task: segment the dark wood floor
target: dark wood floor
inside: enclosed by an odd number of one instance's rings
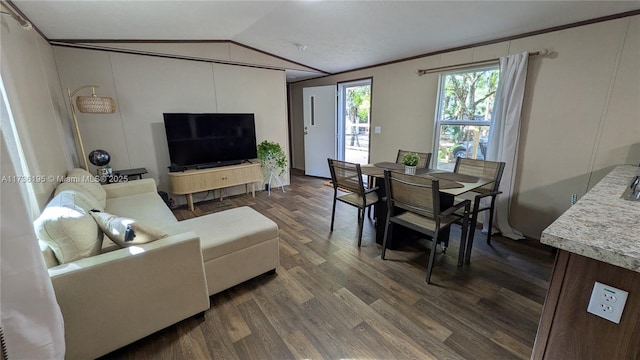
[[[429,242],[424,240],[409,247],[388,251],[388,260],[380,260],[380,246],[376,245],[374,224],[366,219],[361,249],[356,246],[356,208],[338,203],[335,231],[329,232],[332,191],[321,179],[307,177],[295,172],[285,193],[274,189],[270,198],[266,192],[257,193],[255,198],[245,195],[198,203],[194,212],[182,207],[173,211],[180,220],[245,205],[252,207],[278,223],[280,230],[280,265],[276,275],[264,275],[211,297],[211,307],[202,319],[190,318],[110,354],[106,358],[139,359],[336,359],[344,358],[403,359],[529,359],[555,255],[550,249],[533,240],[515,241],[499,237],[493,238],[491,247],[485,244],[485,236],[477,232],[471,265],[456,267],[459,227],[453,228],[451,246],[444,255],[439,248],[430,286],[424,283]]]

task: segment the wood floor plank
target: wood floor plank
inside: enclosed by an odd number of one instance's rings
[[[355,311],[344,303],[332,301],[335,298],[331,296],[331,292],[327,291],[317,280],[300,267],[297,267],[291,270],[292,276],[300,280],[300,283],[307,284],[309,287],[309,291],[313,293],[315,298],[323,305],[324,305],[328,312],[340,321],[346,328],[352,328],[360,324],[363,320]],[[336,290],[340,287],[338,286]]]
[[[306,337],[302,332],[298,330],[283,339],[293,354],[297,359],[321,359],[324,357],[322,355]]]
[[[221,307],[217,306],[215,299],[212,303],[212,308],[205,313],[205,321],[202,326],[202,332],[203,332],[206,344],[212,359],[240,359],[231,340],[220,324],[220,320],[222,317],[220,311]]]
[[[409,303],[416,303],[421,297],[420,295],[402,286],[378,271],[375,267],[373,267],[362,261],[358,261],[354,259],[344,251],[338,251],[332,255],[344,262],[352,264],[353,267],[378,285],[389,290],[393,293],[404,299]]]
[[[286,231],[281,231],[281,238],[285,239],[285,241],[289,239],[289,245],[293,248],[297,250],[300,254],[306,258],[315,265],[319,265],[325,262],[327,260],[319,255],[314,251],[302,243],[295,241],[295,236],[291,235]]]
[[[376,331],[381,335],[394,347],[399,358],[433,359],[437,358],[426,349],[421,349],[410,337],[403,333],[392,324],[345,288],[343,288],[335,292],[336,297],[347,303],[361,312],[363,317],[367,319],[367,323]]]
[[[416,312],[411,308],[416,305],[409,305],[397,304],[391,305],[381,300],[379,300],[370,305],[374,310],[396,325],[396,327],[401,328],[396,324],[401,324],[407,321],[415,323],[423,334],[426,333],[437,340],[442,343],[454,332],[441,324],[428,317]],[[405,327],[409,325],[401,325]]]
[[[279,280],[283,281],[287,292],[291,295],[292,300],[297,304],[302,304],[312,299],[313,299],[314,295],[310,292],[296,280],[296,278],[292,277],[289,271],[282,271],[278,276]]]
[[[424,239],[414,239],[398,249],[389,251],[387,260],[380,259],[381,246],[375,243],[375,223],[369,217],[364,222],[362,246],[357,248],[357,209],[340,203],[336,210],[336,225],[333,232],[329,230],[333,189],[323,184],[326,180],[305,176],[294,169],[286,193],[274,188],[270,196],[265,192],[225,197],[224,201],[212,200],[196,202],[194,212],[185,207],[172,209],[177,219],[182,220],[243,206],[250,206],[278,224],[280,231],[280,264],[275,275],[260,276],[211,297],[211,308],[205,312],[204,319],[189,318],[105,356],[116,359],[335,359],[348,358],[371,359],[520,359],[529,357],[555,257],[553,251],[534,240],[514,241],[494,235],[491,246],[485,243],[485,235],[477,231],[470,265],[457,267],[457,249],[461,227],[453,226],[450,246],[445,254],[438,246],[431,286],[425,283],[426,267],[431,241]],[[205,194],[198,194],[197,200],[203,199]]]
[[[303,327],[302,322],[304,318],[300,312],[300,306],[292,306],[293,302],[289,294],[285,292],[281,292],[276,294],[269,294],[262,289],[258,289],[251,294],[254,300],[270,323],[281,337],[286,338]]]
[[[254,301],[249,301],[239,306],[239,310],[244,319],[250,319],[249,324],[252,333],[233,344],[241,359],[246,359],[250,358],[256,354],[261,354],[262,359],[294,359],[293,355],[282,339],[276,332],[264,315],[258,306]]]
[[[279,248],[282,254],[292,256],[298,254],[300,252],[293,247],[287,242],[286,241],[282,241],[281,243],[280,241]],[[280,233],[280,237],[283,237],[283,234],[287,234],[287,233],[281,230]]]
[[[211,358],[202,330],[199,326],[189,326],[189,322],[181,322],[177,327],[178,335],[180,340],[181,354],[185,354],[186,358],[199,359],[206,359]]]
[[[517,340],[505,333],[501,331],[497,331],[490,339],[519,358],[523,360],[529,360],[532,352],[532,347],[523,344]]]
[[[238,309],[234,304],[229,301],[221,305],[220,312],[224,319],[221,323],[226,331],[231,341],[232,342],[236,342],[247,336],[251,335],[251,331],[248,325],[240,313]]]
[[[351,334],[362,341],[363,343],[367,344],[367,352],[362,354],[354,358],[377,359],[397,359],[401,358],[393,343],[388,340],[387,337],[372,328],[366,321],[363,321],[352,329]]]
[[[374,310],[405,334],[411,338],[424,349],[428,349],[432,353],[439,359],[446,360],[459,360],[464,359],[444,344],[444,342],[452,332],[441,328],[438,336],[448,332],[446,338],[442,339],[436,336],[426,336],[423,328],[420,323],[406,317],[397,309],[381,300],[379,300],[370,305]]]

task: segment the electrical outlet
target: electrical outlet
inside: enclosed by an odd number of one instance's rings
[[[618,324],[620,321],[625,304],[628,296],[628,292],[597,282],[595,282],[587,310],[588,312]]]

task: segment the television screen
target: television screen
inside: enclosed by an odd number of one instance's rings
[[[257,157],[254,114],[228,113],[205,113],[201,114],[187,113],[164,113],[164,121],[171,165],[183,166],[204,165],[225,165],[237,163]]]

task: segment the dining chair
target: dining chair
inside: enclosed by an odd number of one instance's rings
[[[428,168],[431,160],[432,153],[428,153],[416,152],[404,150],[398,150],[397,158],[396,159],[396,163],[401,163],[404,155],[410,153],[414,153],[418,155],[419,156],[419,160],[417,165],[415,166],[418,168]]]
[[[365,189],[362,176],[360,164],[336,160],[328,158],[328,160],[334,192],[331,222],[331,231],[333,231],[336,205],[337,201],[340,201],[358,208],[358,247],[360,247],[362,238],[364,215],[365,210],[378,202],[377,188],[373,188]],[[346,194],[338,196],[338,189],[348,192]]]
[[[505,162],[499,162],[482,160],[465,158],[457,158],[454,169],[454,173],[490,179],[495,181],[466,194],[473,196],[473,207],[471,213],[469,236],[467,243],[468,250],[466,257],[467,262],[469,262],[471,249],[473,244],[474,236],[477,222],[478,214],[483,211],[490,210],[489,217],[487,239],[487,243],[490,244],[494,210],[496,196],[501,193],[499,190],[500,183],[505,166]],[[484,207],[480,200],[487,197],[491,198],[490,204]]]
[[[386,254],[387,242],[394,223],[432,237],[432,245],[427,266],[426,282],[429,284],[435,258],[436,248],[440,240],[439,235],[440,231],[459,220],[462,220],[462,230],[458,260],[458,266],[463,265],[465,253],[470,206],[470,200],[463,201],[441,212],[440,205],[439,180],[429,177],[412,175],[385,170],[385,183],[387,194],[386,198],[387,204],[387,217],[385,225],[383,245],[381,257],[384,261]],[[463,209],[462,215],[457,214],[456,211]]]
[[[414,153],[419,156],[419,160],[415,168],[428,168],[431,160],[432,153],[426,153],[416,152],[404,150],[399,149],[397,154],[396,161],[397,165],[402,163],[402,159],[404,155],[410,153]],[[369,187],[376,187],[376,178],[368,176],[368,181]],[[370,209],[369,211],[369,217],[370,215]]]

